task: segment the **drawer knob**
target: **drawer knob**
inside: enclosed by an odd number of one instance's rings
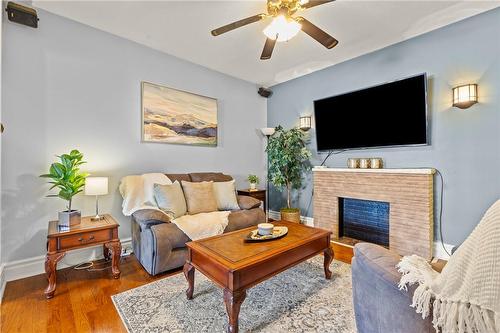
[[[93,240],[94,238],[94,236],[92,234],[89,238],[89,240]]]
[[[81,242],[83,241],[83,238],[81,237],[77,240]]]

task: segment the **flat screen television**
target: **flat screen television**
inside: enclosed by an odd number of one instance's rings
[[[317,147],[319,151],[405,146],[428,145],[427,126],[427,114],[426,73],[415,76],[319,100],[314,101],[314,107]]]

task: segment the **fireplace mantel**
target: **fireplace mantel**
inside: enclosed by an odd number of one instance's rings
[[[431,168],[396,168],[390,169],[392,168],[372,169],[365,169],[355,168],[357,169],[349,168],[334,168],[314,167],[313,170],[315,172],[332,172],[365,173],[382,173],[405,174],[427,174],[427,175],[435,173],[435,169]]]
[[[416,254],[428,259],[432,258],[433,228],[433,190],[435,169],[429,168],[389,169],[359,169],[337,168],[313,168],[314,184],[314,225],[333,231],[333,237],[339,237],[339,202],[341,198],[347,198],[385,202],[389,203],[389,248],[402,255]]]

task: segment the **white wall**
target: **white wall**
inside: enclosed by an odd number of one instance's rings
[[[2,117],[7,129],[2,141],[2,207],[3,229],[2,256],[5,263],[44,254],[48,219],[56,219],[58,211],[65,207],[61,199],[45,198],[48,187],[38,175],[46,172],[55,155],[77,148],[84,153],[87,163],[85,169],[95,175],[109,176],[111,194],[101,198],[101,211],[112,213],[121,222],[120,237],[130,237],[130,219],[121,215],[121,198],[117,189],[120,178],[126,175],[148,172],[170,172],[221,171],[234,175],[241,187],[247,174],[252,173],[263,175],[265,168],[262,154],[263,140],[256,129],[266,125],[266,100],[257,95],[253,84],[224,75],[46,12],[39,9],[40,29],[33,29],[5,22],[4,27],[3,88]],[[148,81],[216,98],[219,106],[219,145],[215,148],[147,143],[141,143],[140,81]],[[78,196],[74,205],[88,215],[94,212],[94,199]]]

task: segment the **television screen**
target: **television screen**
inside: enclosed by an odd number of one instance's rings
[[[378,147],[413,145],[423,145],[428,144],[427,135],[426,88],[426,74],[416,76],[352,92],[315,101],[314,106],[316,131],[317,147],[319,151],[341,149],[371,148]]]

